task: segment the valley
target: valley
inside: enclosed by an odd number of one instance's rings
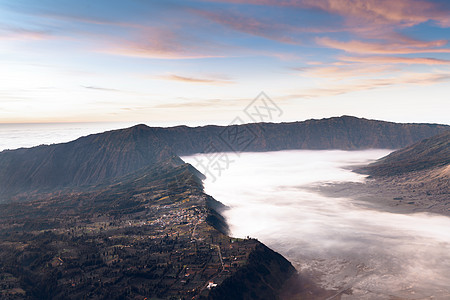
[[[402,223],[398,234],[411,249],[410,233],[415,232],[416,239],[423,239],[424,252],[440,239],[442,251],[447,249],[447,237],[439,235],[448,220],[412,214],[403,217],[396,212],[410,213],[420,211],[446,213],[448,189],[448,143],[447,126],[432,124],[398,124],[343,116],[343,117],[284,124],[263,123],[224,127],[211,126],[191,128],[187,127],[153,128],[143,125],[86,136],[67,143],[0,151],[0,285],[5,299],[149,299],[350,299],[359,299],[362,295],[409,298],[413,293],[440,297],[448,292],[433,281],[427,283],[434,286],[426,289],[421,285],[405,289],[403,285],[426,280],[413,278],[405,268],[411,261],[398,258],[405,256],[419,257],[398,248],[390,234],[374,234],[381,229],[388,231]],[[211,177],[213,158],[231,155],[230,166]],[[378,146],[400,147],[411,142],[417,142],[417,146],[400,150],[372,164],[364,166],[393,151],[366,149]],[[446,276],[446,267],[419,265],[437,276]],[[409,227],[405,222],[421,224],[434,234],[426,241],[425,233]],[[389,170],[389,174],[374,172],[370,176],[353,173],[351,168],[365,173]],[[444,252],[435,252],[435,257],[446,260]],[[208,170],[198,164],[206,158]],[[429,154],[420,156],[424,149],[434,149]],[[400,191],[412,190],[415,198]],[[390,255],[383,250],[387,246],[394,250]],[[424,167],[419,169],[414,164],[421,160]],[[381,276],[395,282],[389,285]],[[401,273],[407,282],[398,279]],[[217,191],[211,181],[217,181]]]

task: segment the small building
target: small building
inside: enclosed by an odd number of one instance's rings
[[[218,285],[214,283],[215,282],[210,281],[207,286],[208,289],[210,290]]]

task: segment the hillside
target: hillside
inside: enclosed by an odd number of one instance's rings
[[[130,128],[91,135],[66,143],[3,151],[0,155],[0,201],[5,200],[19,193],[50,191],[54,189],[65,187],[78,187],[94,185],[127,174],[145,166],[166,160],[175,156],[167,145],[156,137],[150,128],[144,125],[139,125]]]
[[[222,299],[225,294],[237,287],[252,294],[263,295],[267,292],[277,296],[282,286],[295,272],[293,266],[284,258],[253,239],[234,239],[224,234],[227,227],[222,217],[215,210],[221,205],[203,192],[202,183],[197,173],[189,164],[180,165],[176,158],[165,162],[154,164],[84,192],[57,193],[35,201],[7,204],[0,204],[0,298],[5,299],[190,299]],[[207,286],[210,281],[220,287],[219,293],[211,294]],[[228,283],[237,276],[245,282],[244,287]],[[252,270],[252,274],[247,274],[243,270]],[[256,255],[264,260],[255,260]]]
[[[236,151],[268,151],[294,149],[341,149],[400,148],[426,138],[448,130],[450,126],[433,124],[401,124],[344,116],[333,118],[281,124],[265,123],[227,126],[221,126],[153,128],[144,125],[87,136],[68,143],[52,145],[45,145],[27,149],[9,150],[0,152],[0,201],[28,199],[33,194],[52,191],[63,188],[77,189],[97,184],[129,173],[177,155],[186,155],[205,152]]]
[[[344,187],[336,187],[342,191],[346,191],[357,197],[363,197],[374,203],[383,203],[381,207],[389,207],[401,212],[432,212],[450,216],[450,130],[440,134],[423,140],[412,145],[396,151],[369,165],[354,171],[371,175],[365,183],[348,184]],[[333,190],[334,195],[339,195],[340,191]]]
[[[402,174],[415,171],[427,170],[444,167],[450,165],[450,130],[443,133],[423,140],[412,145],[396,151],[363,169],[372,176],[390,176]]]

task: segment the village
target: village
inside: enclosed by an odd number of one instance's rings
[[[251,239],[238,239],[229,237],[212,226],[210,221],[211,209],[207,204],[207,196],[197,187],[183,183],[172,184],[173,178],[169,177],[155,182],[145,182],[144,186],[124,196],[113,189],[108,191],[96,202],[90,194],[64,196],[62,200],[56,197],[17,207],[6,207],[2,212],[5,220],[19,209],[23,211],[24,218],[1,223],[0,264],[0,288],[2,297],[22,299],[29,291],[28,281],[37,286],[46,282],[46,289],[35,293],[51,292],[62,298],[71,298],[87,294],[94,298],[120,295],[137,299],[205,299],[208,293],[246,263],[250,252],[254,249],[257,242]],[[81,215],[78,206],[89,201],[91,207],[83,206]],[[25,278],[18,273],[37,275]],[[42,252],[48,253],[45,257],[39,256]],[[121,214],[116,213],[119,207]],[[105,208],[106,200],[109,205]]]

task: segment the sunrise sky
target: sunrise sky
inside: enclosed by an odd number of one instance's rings
[[[417,122],[450,123],[450,1],[382,0],[242,0],[220,1],[127,0],[122,1],[0,0],[0,123],[35,122],[72,122],[117,121],[177,124],[225,124],[231,122],[262,90],[284,111],[275,122],[346,115],[402,122]]]

